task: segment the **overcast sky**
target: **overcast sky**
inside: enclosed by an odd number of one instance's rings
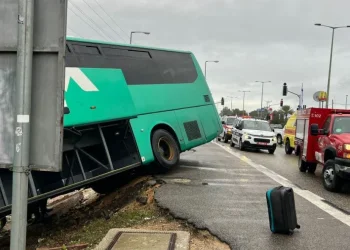
[[[132,38],[134,44],[193,51],[204,72],[204,61],[209,60],[219,60],[219,64],[207,63],[207,80],[215,100],[219,101],[222,96],[226,98],[225,106],[231,107],[229,96],[236,97],[233,101],[233,108],[242,108],[242,93],[238,90],[247,90],[245,105],[247,112],[260,108],[261,92],[261,84],[254,81],[272,81],[264,86],[264,106],[268,100],[277,105],[282,98],[285,105],[290,105],[295,109],[298,103],[297,97],[288,93],[288,97],[282,97],[282,84],[286,81],[290,90],[299,93],[301,85],[304,82],[304,103],[309,107],[318,105],[312,98],[314,91],[326,90],[332,29],[314,26],[314,22],[334,26],[350,25],[350,0],[344,0],[160,0],[69,0],[68,19],[68,34],[88,38],[128,43],[130,30],[150,31],[151,35],[135,34]],[[344,107],[346,95],[350,93],[350,29],[336,29],[334,43],[330,98],[334,98],[336,108]],[[80,18],[86,19],[84,23]]]

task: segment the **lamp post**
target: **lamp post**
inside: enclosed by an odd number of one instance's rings
[[[132,44],[132,38],[133,34],[137,33],[146,34],[144,35],[149,35],[150,33],[151,32],[137,31],[131,31],[130,34],[130,44]]]
[[[243,115],[245,115],[245,111],[244,109],[245,105],[244,107],[245,103],[245,93],[247,92],[251,92],[249,91],[243,91],[239,90],[239,92],[243,92]]]
[[[205,79],[206,77],[206,70],[207,66],[206,66],[208,62],[212,62],[216,63],[220,62],[217,60],[213,60],[215,61],[205,61]]]
[[[258,82],[262,83],[262,87],[261,100],[261,105],[260,114],[262,114],[263,103],[263,99],[264,87],[264,83],[272,82],[270,81],[256,81],[254,82]],[[261,116],[262,118],[262,115]]]
[[[329,67],[328,78],[327,89],[326,108],[328,108],[329,99],[330,83],[331,71],[332,61],[333,47],[334,37],[334,33],[335,29],[344,28],[350,28],[350,25],[344,26],[333,26],[323,25],[319,23],[314,24],[317,26],[321,26],[329,28],[333,29],[332,30],[332,38],[331,43],[330,60]]]
[[[346,95],[345,109],[347,109],[347,105],[348,95]]]
[[[237,98],[239,97],[226,96],[231,99],[231,111],[232,109],[232,102],[233,98]]]

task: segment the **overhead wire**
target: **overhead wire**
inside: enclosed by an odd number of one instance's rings
[[[85,20],[74,11],[74,9],[73,9],[68,6],[68,9],[81,20],[96,32],[98,35],[103,37],[106,38],[106,36],[102,33],[100,33],[100,31],[96,29],[87,22],[85,21],[87,20]],[[109,39],[108,37],[107,39]]]
[[[115,34],[125,42],[126,42],[126,40],[120,36],[118,32],[107,22],[90,6],[85,0],[83,0],[84,3],[99,17],[111,30],[115,32]]]
[[[77,32],[72,30],[71,28],[67,27],[67,31],[68,29],[74,36],[74,34],[79,37],[84,38],[84,36],[82,36],[78,33]]]
[[[99,0],[94,0],[96,3],[102,10],[114,23],[126,36],[128,40],[129,38],[129,34],[121,28],[118,24],[111,16],[111,15],[106,12],[106,11],[101,5],[98,1]]]
[[[73,6],[87,19],[99,29],[100,30],[98,30],[88,23],[85,24],[87,24],[95,31],[100,35],[107,39],[108,40],[110,39],[111,41],[115,40],[107,34],[104,33],[102,29],[93,19],[89,17],[77,6],[71,1],[68,2]],[[68,6],[68,10],[69,9],[78,17],[84,22],[86,22],[86,21],[82,19],[82,17],[77,14],[73,9]]]

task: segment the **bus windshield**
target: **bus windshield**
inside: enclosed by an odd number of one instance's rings
[[[334,120],[333,129],[333,133],[335,134],[350,133],[350,117],[336,117]]]

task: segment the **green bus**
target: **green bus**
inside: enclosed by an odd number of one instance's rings
[[[118,173],[143,165],[154,163],[160,171],[165,171],[178,165],[180,153],[211,141],[222,132],[222,126],[209,88],[198,63],[191,52],[169,50],[118,44],[74,38],[67,38],[66,47],[66,69],[64,130],[62,171],[58,173],[32,171],[30,177],[29,209],[34,214],[40,206],[45,206],[47,198],[86,186],[92,187],[97,192],[104,193],[113,188],[115,177]],[[1,183],[5,184],[0,190],[4,190],[0,199],[0,215],[4,216],[9,212],[11,200],[11,172],[7,170],[0,170]]]

